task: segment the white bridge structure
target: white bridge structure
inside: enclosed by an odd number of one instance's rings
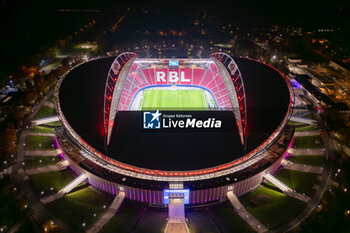
[[[286,195],[304,202],[308,202],[311,198],[305,195],[303,195],[294,191],[282,182],[275,177],[269,173],[267,172],[264,176],[264,178],[271,182],[273,184],[282,191]]]
[[[39,200],[44,204],[46,204],[51,202],[57,199],[61,198],[67,194],[71,191],[82,182],[86,180],[88,177],[89,176],[85,173],[83,173],[80,175],[71,182],[64,187],[56,193],[52,195],[45,197]]]
[[[32,121],[32,125],[35,126],[49,123],[59,121],[59,120],[58,116],[50,116],[52,117],[48,117],[35,120]]]

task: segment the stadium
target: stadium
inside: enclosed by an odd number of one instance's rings
[[[227,199],[227,192],[231,191],[238,196],[257,188],[269,174],[273,174],[279,167],[293,141],[294,128],[287,125],[293,103],[293,93],[290,83],[278,70],[264,63],[246,58],[233,58],[224,53],[213,53],[207,58],[161,58],[157,59],[139,58],[136,53],[127,52],[115,57],[105,57],[85,62],[67,72],[58,82],[55,92],[55,107],[63,126],[55,129],[57,145],[62,151],[61,157],[68,161],[71,169],[80,177],[98,189],[116,195],[122,191],[128,199],[155,205],[167,205],[172,197],[182,198],[185,204],[200,205],[221,202]]]

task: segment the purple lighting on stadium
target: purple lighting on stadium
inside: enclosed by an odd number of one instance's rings
[[[301,87],[301,84],[294,79],[291,79],[290,81],[293,87],[293,88],[298,89],[302,88]]]

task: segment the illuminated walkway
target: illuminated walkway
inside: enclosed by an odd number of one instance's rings
[[[68,193],[82,182],[87,178],[87,174],[83,173],[75,179],[64,187],[57,193],[61,193],[66,194]]]
[[[170,198],[168,208],[169,218],[165,232],[166,233],[189,233],[189,229],[188,228],[185,219],[184,200],[180,198]]]
[[[189,230],[185,221],[177,222],[173,221],[168,223],[166,227],[165,233],[190,233]]]
[[[32,132],[28,132],[28,135],[35,136],[44,136],[51,137],[55,137],[55,134],[53,133],[46,133]]]
[[[296,137],[311,136],[317,136],[321,134],[321,131],[317,130],[313,130],[315,131],[307,131],[295,132],[294,135]]]
[[[269,173],[266,173],[263,177],[267,180],[269,181],[282,191],[286,195],[304,202],[308,202],[310,199],[310,197],[300,194],[296,192],[295,192],[291,189],[285,184]]]
[[[67,167],[69,165],[67,160],[63,161],[61,161],[53,165],[38,167],[37,168],[25,169],[25,172],[29,175],[33,175],[43,173],[53,172],[54,171],[65,170]]]
[[[51,102],[46,102],[45,101],[44,106],[46,106],[50,108],[55,108],[54,104]]]
[[[226,193],[229,200],[239,216],[246,222],[250,225],[251,228],[260,233],[267,232],[268,232],[268,228],[261,224],[254,216],[250,214],[240,202],[235,194],[231,191],[230,191]]]
[[[60,149],[55,149],[53,150],[26,150],[25,153],[26,156],[56,156],[62,153]]]
[[[179,198],[170,198],[169,203],[168,211],[169,219],[172,221],[181,221],[185,220],[185,219],[184,200]]]
[[[288,191],[284,192],[286,195],[295,199],[302,201],[306,203],[309,202],[311,198],[305,195],[300,194],[300,193],[292,191]]]
[[[285,184],[269,173],[266,173],[263,177],[269,181],[282,191],[284,192],[287,191],[291,191],[291,189]]]
[[[296,149],[290,148],[288,151],[288,153],[292,154],[294,156],[323,156],[325,151],[326,150],[322,148],[308,149]]]
[[[179,198],[171,198],[169,201],[169,207],[168,205],[169,214],[169,218],[166,229],[165,228],[165,233],[189,233],[189,229],[188,228],[185,219],[184,200]]]
[[[75,179],[60,190],[55,194],[51,195],[47,197],[42,198],[40,201],[44,204],[50,203],[51,202],[55,200],[63,197],[64,196],[77,186],[87,178],[87,174],[83,173]]]
[[[168,222],[165,231],[165,233],[189,233],[189,231],[185,218],[184,197],[178,197],[172,196],[174,197],[169,197],[168,212]],[[183,189],[183,183],[179,183],[175,182],[169,184],[169,188],[174,190],[179,189]]]
[[[108,208],[106,212],[99,218],[89,230],[87,230],[87,233],[94,233],[100,231],[105,224],[114,216],[116,212],[120,207],[122,203],[125,198],[125,193],[123,192],[119,192],[119,193],[115,198],[112,203]]]
[[[13,167],[11,166],[1,171],[0,172],[0,180],[4,178],[4,175],[10,174],[8,175],[12,174],[13,170]]]
[[[32,125],[35,126],[43,124],[45,124],[53,122],[59,121],[59,120],[58,116],[50,116],[52,117],[48,117],[35,120],[32,121]]]
[[[39,200],[44,204],[46,204],[58,199],[62,198],[64,195],[60,193],[56,193],[47,197],[45,197]]]
[[[285,169],[299,171],[309,173],[320,174],[322,173],[324,168],[322,167],[307,165],[303,164],[293,163],[292,161],[284,160],[283,159],[282,164]]]
[[[316,125],[317,123],[317,121],[312,119],[305,118],[293,116],[291,116],[290,121],[299,122],[299,123],[303,123],[311,125]]]

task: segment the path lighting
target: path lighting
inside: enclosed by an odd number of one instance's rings
[[[346,210],[345,213],[346,216],[349,216],[350,214],[350,210]]]

